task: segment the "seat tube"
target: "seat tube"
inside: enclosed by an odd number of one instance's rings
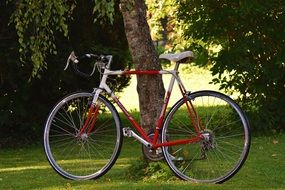
[[[179,78],[177,74],[178,65],[176,65],[175,70],[174,70],[171,72],[172,76],[166,93],[163,104],[162,108],[161,113],[156,124],[156,129],[155,131],[153,140],[153,144],[156,144],[160,133],[160,129],[162,128],[166,112],[167,107],[170,99],[171,93],[173,89],[175,80],[178,78]]]

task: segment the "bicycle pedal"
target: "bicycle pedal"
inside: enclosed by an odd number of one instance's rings
[[[132,137],[132,130],[128,127],[124,128],[123,129],[123,135],[126,137]]]

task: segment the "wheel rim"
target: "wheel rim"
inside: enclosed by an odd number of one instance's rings
[[[95,129],[89,134],[85,132],[79,135],[80,127],[82,127],[88,111],[92,97],[88,92],[87,94],[78,94],[73,97],[69,97],[65,99],[59,104],[55,108],[50,116],[46,125],[45,136],[45,149],[48,159],[53,167],[58,173],[67,178],[77,180],[97,178],[102,175],[112,166],[117,156],[121,146],[121,139],[120,130],[118,130],[119,122],[118,118],[113,119],[111,107],[101,106],[95,125]]]
[[[218,93],[206,93],[202,94],[193,94],[190,98],[200,118],[201,122],[204,127],[201,133],[204,139],[197,143],[163,148],[163,152],[170,167],[175,173],[176,175],[185,180],[189,180],[195,182],[220,183],[226,180],[236,173],[244,161],[247,155],[249,147],[249,135],[247,122],[238,106],[225,96]],[[189,137],[195,137],[196,133],[190,119],[184,117],[186,110],[182,99],[170,112],[166,120],[162,135],[162,141],[166,141],[166,134],[170,141]]]

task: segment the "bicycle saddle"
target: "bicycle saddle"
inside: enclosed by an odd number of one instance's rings
[[[184,61],[184,63],[188,61],[193,59],[194,57],[194,55],[192,51],[183,51],[185,52],[177,53],[162,54],[158,57],[161,59],[166,59],[170,61],[183,63]]]

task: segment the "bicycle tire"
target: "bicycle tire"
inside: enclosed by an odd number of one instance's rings
[[[234,176],[243,165],[247,157],[250,147],[250,134],[249,123],[242,109],[229,97],[221,93],[213,91],[198,91],[187,96],[187,101],[192,103],[198,116],[194,118],[201,132],[206,138],[198,142],[172,146],[170,147],[163,147],[163,153],[166,161],[170,168],[179,178],[196,183],[222,183]],[[197,136],[193,123],[189,117],[186,106],[185,99],[182,98],[170,109],[163,126],[161,141],[163,142],[189,138]],[[198,124],[199,118],[201,122]],[[204,126],[203,131],[201,126]]]
[[[78,135],[81,127],[82,127],[93,98],[93,93],[77,92],[67,96],[57,103],[51,112],[46,122],[44,133],[44,148],[46,156],[50,164],[55,171],[65,178],[73,180],[85,180],[98,178],[105,174],[114,164],[119,156],[122,144],[122,135],[121,122],[118,113],[113,105],[107,99],[100,95],[96,104],[100,103],[100,110],[96,120],[94,131],[90,132],[90,134],[84,133]]]

